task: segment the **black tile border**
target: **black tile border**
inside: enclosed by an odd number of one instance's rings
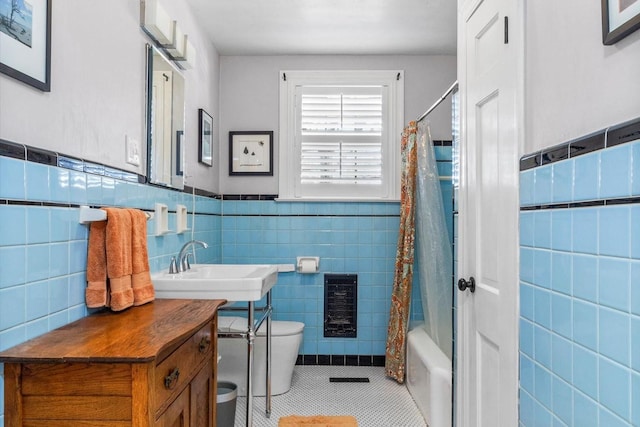
[[[436,140],[432,141],[434,146],[441,147],[452,147],[452,140]]]
[[[345,355],[331,355],[331,365],[338,366],[344,366],[345,364]]]
[[[534,211],[538,210],[561,209],[577,208],[610,206],[617,205],[640,204],[640,196],[636,197],[631,197],[607,199],[565,203],[556,203],[541,205],[521,206],[519,211]]]
[[[219,196],[221,199],[227,201],[272,201],[278,198],[278,194],[269,194],[265,195],[257,194],[224,194]]]
[[[298,355],[296,362],[296,365],[314,366],[368,366],[381,367],[385,366],[385,355]]]
[[[522,156],[520,160],[520,172],[566,159],[572,158],[599,150],[634,141],[640,139],[640,117],[593,133],[550,148]]]
[[[624,123],[615,127],[610,129],[607,134],[607,146],[610,147],[624,143],[630,142],[635,140],[640,139],[640,119],[639,121],[635,121]]]
[[[556,149],[550,150],[541,154],[541,164],[543,165],[551,163],[562,160],[565,160],[569,158],[569,146],[564,146]]]
[[[345,355],[344,358],[344,362],[345,366],[367,366],[365,365],[361,365],[360,363],[360,359],[358,355]]]
[[[192,187],[185,185],[183,191],[186,193],[192,194],[192,193],[199,196],[207,197],[217,199],[221,199],[221,195],[220,195],[216,193],[201,189]]]
[[[521,158],[520,163],[520,171],[531,169],[542,165],[542,156],[540,152],[535,154],[526,156]]]
[[[21,200],[1,199],[0,202],[2,204],[12,205],[27,206],[53,207],[70,208],[76,208],[80,205],[67,204],[63,203],[47,202],[27,201]]]
[[[317,355],[317,365],[327,366],[331,365],[331,355]]]
[[[30,147],[26,147],[27,152],[26,159],[28,161],[42,164],[52,166],[57,166],[58,164],[57,157],[58,159],[57,153],[46,150]]]
[[[26,160],[26,148],[25,146],[0,139],[0,156],[9,157],[18,159],[22,160]]]
[[[569,150],[569,157],[573,158],[578,156],[596,151],[603,149],[607,147],[606,142],[606,130],[597,133],[589,135],[569,143],[568,152]]]

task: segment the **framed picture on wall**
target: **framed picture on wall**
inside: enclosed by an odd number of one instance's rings
[[[213,121],[211,116],[203,109],[199,109],[199,142],[198,161],[208,166],[212,166],[213,164],[212,148],[213,144]]]
[[[640,0],[602,0],[602,22],[603,44],[608,45],[612,45],[640,28]]]
[[[47,93],[50,91],[51,15],[51,0],[0,0],[0,62],[0,72]]]
[[[229,175],[262,175],[273,176],[273,131],[233,131],[229,133]]]

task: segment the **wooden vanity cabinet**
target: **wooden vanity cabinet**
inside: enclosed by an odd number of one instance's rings
[[[140,427],[161,426],[204,427],[215,426],[216,379],[215,361],[217,356],[217,310],[224,300],[160,300],[119,313],[103,312],[89,316],[1,353],[0,362],[4,363],[5,385],[5,427],[120,427],[129,426]]]

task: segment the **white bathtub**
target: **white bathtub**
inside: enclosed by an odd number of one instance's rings
[[[451,427],[452,409],[452,362],[438,347],[431,339],[424,328],[423,323],[409,331],[407,341],[407,372],[406,385],[429,427]]]

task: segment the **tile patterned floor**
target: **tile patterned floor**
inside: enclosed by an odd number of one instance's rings
[[[288,415],[352,415],[357,418],[359,427],[426,427],[426,423],[405,386],[385,377],[383,367],[324,366],[295,366],[291,389],[287,393],[272,397],[272,412],[269,419],[264,415],[265,397],[254,397],[254,427],[277,427],[279,418]],[[237,401],[235,427],[245,427],[245,412],[246,398],[240,396]],[[371,383],[330,383],[329,377],[368,377]]]

